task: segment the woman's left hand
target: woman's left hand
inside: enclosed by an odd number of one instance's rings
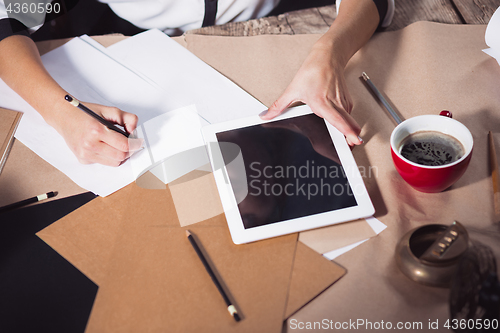
[[[277,116],[293,104],[297,102],[302,102],[308,105],[315,114],[325,119],[345,135],[347,141],[350,146],[361,144],[363,141],[359,138],[360,127],[350,114],[353,106],[352,100],[348,91],[344,75],[344,67],[341,62],[336,60],[330,48],[322,44],[320,39],[315,45],[290,84],[282,95],[273,104],[261,118],[265,120],[271,119]]]

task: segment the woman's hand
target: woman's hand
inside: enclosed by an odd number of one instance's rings
[[[286,108],[298,102],[302,102],[306,104],[319,116],[325,119],[333,125],[346,136],[349,146],[358,145],[363,142],[359,137],[360,127],[350,114],[352,110],[353,103],[348,91],[344,76],[344,68],[342,64],[336,60],[329,47],[325,47],[320,40],[315,45],[290,84],[280,98],[275,101],[266,114],[260,117],[265,120],[271,119],[282,113]]]
[[[353,105],[344,77],[344,69],[350,59],[369,39],[377,28],[380,20],[377,7],[372,0],[343,0],[339,8],[338,14],[331,27],[316,43],[294,78],[281,97],[276,100],[266,114],[261,116],[265,120],[272,119],[281,113],[288,107],[297,102],[306,103],[319,116],[324,118],[345,135],[350,146],[362,144],[362,141],[359,137],[360,127],[350,115]]]
[[[97,163],[109,166],[120,166],[135,151],[141,148],[142,143],[141,139],[130,139],[121,134],[109,129],[81,110],[64,101],[64,104],[59,106],[66,108],[65,112],[66,116],[58,119],[55,123],[51,124],[63,137],[69,147],[78,159],[80,163],[85,164]],[[131,133],[136,128],[138,120],[137,116],[114,107],[110,107],[91,103],[82,103],[93,111],[109,121],[124,127],[127,133]]]
[[[46,122],[57,130],[63,137],[68,145],[80,162],[85,164],[98,163],[110,166],[118,166],[136,150],[140,149],[143,140],[129,138],[109,129],[87,114],[67,102],[64,97],[67,94],[48,73],[44,67],[35,44],[31,39],[25,36],[14,35],[0,41],[0,77],[35,109],[39,112]],[[123,126],[129,134],[137,127],[137,116],[120,110],[116,108],[88,103],[89,108],[113,123]]]

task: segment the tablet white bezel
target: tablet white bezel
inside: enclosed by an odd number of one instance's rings
[[[233,241],[236,244],[241,244],[330,225],[366,217],[372,216],[375,211],[353,156],[343,134],[330,124],[325,121],[327,127],[355,198],[358,205],[341,209],[293,219],[256,227],[245,229],[242,220],[226,169],[224,165],[213,172],[216,183]],[[202,128],[202,134],[207,147],[211,165],[214,166],[214,158],[222,162],[222,156],[218,145],[209,144],[213,142],[218,142],[216,135],[217,133],[290,118],[313,113],[307,105],[289,109],[275,119],[268,121],[263,121],[258,115],[246,118],[210,125]]]

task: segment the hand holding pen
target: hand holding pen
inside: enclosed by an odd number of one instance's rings
[[[78,101],[73,96],[65,95],[68,114],[63,120],[58,129],[65,139],[67,144],[82,164],[86,164],[97,163],[109,166],[118,166],[131,156],[132,153],[140,148],[142,144],[142,140],[127,137],[136,128],[138,119],[136,115],[123,111],[118,108],[89,103],[84,104]],[[123,126],[124,130],[121,129],[115,125]]]

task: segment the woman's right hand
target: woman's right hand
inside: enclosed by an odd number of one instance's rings
[[[44,67],[35,44],[29,37],[14,35],[0,41],[0,78],[15,91],[36,110],[40,113],[47,123],[53,127],[62,135],[70,149],[81,163],[86,164],[97,163],[110,166],[118,166],[142,146],[142,139],[130,139],[116,132],[109,129],[81,110],[68,103],[64,97],[67,93],[50,75]],[[89,108],[111,122],[123,126],[127,132],[131,133],[136,128],[138,119],[136,115],[121,110],[117,108],[89,103],[83,103]],[[50,145],[50,141],[44,144]]]
[[[65,117],[60,117],[56,120],[50,123],[63,137],[69,147],[78,159],[80,163],[85,164],[97,163],[109,166],[118,166],[131,156],[131,154],[141,148],[143,140],[139,139],[128,138],[121,134],[109,129],[87,114],[83,111],[73,106],[64,100],[59,106],[64,108]],[[93,111],[112,123],[120,125],[129,133],[133,132],[137,125],[138,117],[131,113],[125,112],[115,107],[111,107],[90,103],[81,103]]]

